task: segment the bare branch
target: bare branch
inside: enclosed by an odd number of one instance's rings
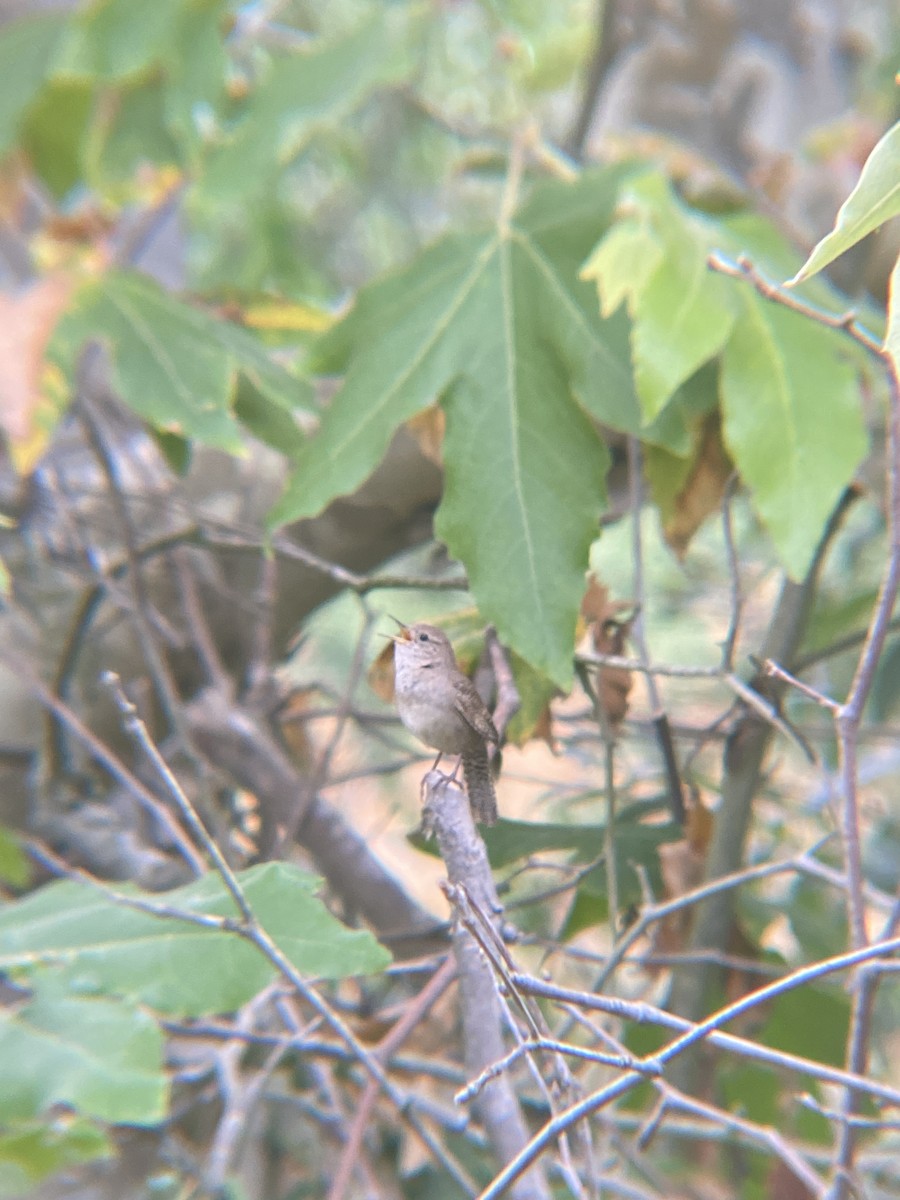
[[[470,897],[493,922],[500,907],[483,843],[475,829],[468,800],[461,789],[433,770],[424,779],[426,797],[425,826],[434,832],[449,878],[447,890],[456,905]],[[501,1026],[501,1008],[491,967],[479,945],[462,923],[457,922],[452,938],[458,971],[466,1069],[471,1076],[476,1076],[505,1054]],[[485,1083],[479,1094],[476,1107],[494,1151],[502,1164],[514,1160],[528,1141],[528,1135],[514,1090],[504,1075]],[[515,1185],[516,1200],[547,1200],[549,1194],[541,1171],[537,1168]]]

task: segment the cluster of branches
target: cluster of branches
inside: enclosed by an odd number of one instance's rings
[[[382,1169],[372,1131],[396,1127],[467,1195],[549,1196],[548,1177],[561,1179],[573,1195],[671,1196],[673,1192],[650,1151],[653,1140],[752,1146],[795,1180],[797,1193],[838,1200],[880,1173],[877,1141],[870,1156],[859,1152],[860,1131],[897,1129],[885,1111],[900,1103],[900,1091],[870,1072],[873,1005],[880,980],[896,972],[900,904],[863,881],[856,759],[862,712],[891,622],[900,568],[900,399],[893,374],[888,429],[890,548],[881,588],[847,699],[840,704],[800,683],[798,650],[820,566],[849,500],[842,500],[804,583],[785,583],[752,680],[742,681],[734,662],[742,611],[741,580],[731,529],[731,495],[722,507],[732,606],[719,667],[677,668],[653,661],[636,621],[636,657],[586,652],[578,660],[597,722],[593,737],[605,747],[607,820],[601,857],[528,903],[572,892],[588,869],[606,863],[612,943],[604,954],[575,953],[558,939],[542,940],[553,956],[598,966],[592,988],[560,983],[521,967],[531,939],[517,934],[499,902],[484,848],[461,791],[434,772],[425,777],[426,817],[446,866],[450,927],[423,910],[321,790],[336,781],[335,749],[351,723],[398,749],[390,769],[410,760],[389,721],[359,709],[354,699],[374,621],[366,598],[381,587],[430,588],[434,580],[350,572],[281,534],[267,554],[256,532],[210,520],[171,485],[164,530],[147,539],[141,527],[149,496],[128,490],[133,470],[111,418],[115,408],[99,347],[87,346],[72,418],[95,463],[122,557],[104,555],[96,525],[69,510],[67,558],[58,565],[82,590],[50,684],[23,649],[5,645],[2,658],[39,699],[49,717],[45,793],[72,794],[78,760],[96,770],[116,853],[91,830],[79,838],[72,812],[46,812],[30,853],[49,872],[77,879],[118,904],[220,930],[250,941],[278,972],[277,981],[229,1020],[166,1021],[177,1095],[156,1154],[215,1195],[246,1160],[267,1116],[286,1107],[336,1146],[336,1168],[319,1163],[333,1200],[352,1194],[356,1176],[372,1191]],[[669,675],[717,679],[733,691],[721,805],[699,885],[666,899],[655,896],[643,871],[644,901],[630,927],[619,926],[615,874],[616,740],[597,697],[604,670],[639,672],[648,682],[656,733],[667,726],[660,681]],[[235,869],[249,861],[301,854],[316,864],[344,918],[369,924],[396,953],[389,998],[371,1014],[372,998],[304,979],[265,930],[243,892]],[[358,595],[367,614],[345,691],[306,716],[331,718],[330,736],[297,765],[272,723],[280,698],[272,630],[281,563],[294,559]],[[842,870],[825,865],[816,846],[769,863],[745,866],[747,831],[770,738],[799,736],[779,710],[785,688],[797,688],[832,713],[840,752]],[[808,877],[843,893],[851,938],[846,952],[787,971],[725,1005],[713,1001],[726,969],[760,970],[760,964],[728,953],[734,897],[740,887],[778,876]],[[752,1120],[702,1093],[696,1049],[702,1046],[832,1090],[834,1108],[801,1094],[835,1129],[831,1151]],[[841,972],[849,979],[853,1000],[843,1069],[771,1047],[725,1027],[785,993]],[[125,686],[109,671],[103,680],[134,753],[89,725],[72,695],[84,649],[115,613],[140,651]],[[237,548],[251,557],[259,576],[247,612],[246,655],[227,660],[208,599],[216,590],[231,600],[218,552]],[[109,875],[168,885],[211,869],[219,873],[235,904],[233,918],[202,915],[116,889]],[[676,914],[692,916],[687,945],[665,959],[674,979],[666,1009],[626,993],[621,968],[660,966],[653,934]],[[427,1040],[428,1022],[454,987],[461,1028],[457,1052],[402,1052],[405,1042]],[[639,444],[631,441],[630,489],[637,606],[643,602]],[[715,265],[742,274],[773,299],[841,327],[874,349],[852,317],[828,318],[771,289],[749,263]],[[671,739],[662,742],[670,798],[679,817],[684,789]],[[654,1027],[669,1038],[644,1055],[625,1045],[632,1023]],[[241,788],[255,798],[249,837],[224,802]],[[182,1135],[215,1100],[212,1131],[189,1151]],[[510,685],[508,664],[494,641],[491,654],[495,683]],[[303,1165],[294,1160],[267,1194],[276,1194]],[[643,1085],[644,1112],[618,1102]],[[33,628],[33,614],[19,611],[22,630]]]

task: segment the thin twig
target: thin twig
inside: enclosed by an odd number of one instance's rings
[[[799,692],[807,698],[836,715],[840,711],[840,706],[822,693],[808,685],[770,659],[768,659],[762,664],[765,674],[781,681]]]
[[[697,666],[673,664],[665,664],[645,662],[639,658],[586,651],[575,655],[575,661],[591,666],[606,666],[639,672],[648,676],[658,676],[687,679],[706,679],[715,680],[724,678],[719,666]]]
[[[785,873],[802,872],[807,862],[812,861],[812,856],[828,838],[824,838],[810,851],[797,857],[778,863],[768,863],[745,868],[726,876],[716,879],[672,899],[646,907],[613,951],[606,963],[603,971],[595,983],[596,990],[602,990],[619,964],[630,949],[647,931],[652,925],[686,908],[692,906],[717,894],[743,885],[749,882]]]
[[[207,831],[192,804],[151,737],[135,706],[127,697],[118,676],[113,671],[106,671],[102,678],[112,695],[121,715],[124,728],[143,752],[179,810],[198,843],[204,847],[244,920],[251,926],[256,921],[233,870],[216,842]]]
[[[887,456],[889,554],[868,633],[846,701],[836,716],[842,783],[842,829],[848,885],[848,910],[853,946],[864,946],[867,939],[857,788],[858,729],[884,647],[900,583],[900,380],[897,363],[886,348],[880,351],[889,381],[889,404],[887,422]],[[870,1034],[877,979],[868,975],[858,978],[851,1018],[846,1063],[849,1070],[861,1074],[866,1073]],[[845,1118],[837,1146],[833,1194],[837,1200],[842,1200],[848,1193],[855,1151],[856,1132],[849,1118],[855,1114],[857,1099],[853,1089],[848,1089],[842,1099],[841,1110]]]
[[[493,709],[492,716],[502,742],[509,723],[521,707],[521,699],[507,655],[499,640],[495,627],[490,624],[485,633],[485,647],[495,682],[496,702]]]
[[[640,443],[635,436],[629,435],[627,441],[629,501],[631,524],[633,586],[635,613],[631,628],[631,636],[637,648],[640,661],[644,667],[650,666],[651,660],[645,636],[643,615],[646,610],[644,587],[644,557],[641,519],[643,506],[642,483],[642,459]],[[673,820],[684,826],[686,815],[681,778],[661,694],[654,673],[645,670],[645,680],[651,707],[651,716],[658,734],[667,783],[670,809]]]
[[[178,693],[167,664],[156,643],[148,616],[149,603],[138,553],[138,537],[125,496],[118,463],[107,445],[95,408],[95,398],[108,391],[106,352],[99,342],[91,341],[86,344],[78,362],[76,411],[80,417],[87,441],[100,465],[107,483],[108,495],[119,524],[128,565],[127,578],[131,596],[128,612],[133,623],[143,657],[171,729],[180,730]]]
[[[814,1197],[823,1197],[825,1190],[822,1181],[805,1160],[775,1129],[766,1128],[735,1114],[687,1096],[659,1080],[655,1085],[659,1089],[662,1101],[659,1112],[659,1119],[672,1110],[678,1110],[706,1119],[727,1129],[738,1131],[751,1142],[772,1150]],[[639,1145],[645,1145],[647,1139],[639,1138]]]
[[[378,618],[378,614],[372,612],[361,597],[364,620],[356,645],[344,689],[344,694],[338,705],[335,726],[313,769],[305,778],[302,793],[297,797],[289,815],[282,828],[279,840],[280,851],[293,842],[297,831],[313,798],[329,779],[330,767],[339,744],[344,734],[353,709],[353,697],[365,667],[365,655],[373,625]]]
[[[220,1193],[224,1186],[253,1112],[263,1095],[264,1089],[284,1056],[288,1046],[283,1044],[272,1047],[262,1065],[248,1081],[242,1080],[238,1069],[246,1047],[236,1041],[225,1046],[218,1055],[216,1066],[222,1111],[217,1123],[203,1174],[205,1186],[212,1195]],[[260,1008],[268,1004],[273,984],[250,1001],[238,1018],[238,1026],[252,1024]]]
[[[504,184],[498,217],[498,228],[502,236],[508,236],[514,213],[518,204],[525,159],[526,143],[530,135],[529,129],[520,129],[513,137],[511,141],[506,178]]]
[[[884,355],[882,344],[859,323],[858,313],[853,309],[841,314],[834,314],[802,300],[793,293],[765,279],[747,255],[740,255],[734,261],[719,253],[709,254],[707,262],[710,269],[730,277],[748,281],[765,298],[792,310],[827,328],[844,331],[868,351],[880,358]]]
[[[406,1006],[401,1016],[379,1043],[375,1052],[381,1062],[387,1063],[393,1054],[413,1031],[456,978],[456,965],[452,957],[448,957],[421,991]],[[328,1200],[341,1200],[349,1186],[356,1160],[361,1150],[365,1134],[378,1094],[378,1086],[374,1080],[369,1080],[359,1104],[328,1194]]]
[[[279,572],[277,558],[267,547],[260,552],[259,563],[259,574],[255,598],[256,616],[253,622],[246,674],[248,690],[251,696],[262,690],[271,678],[271,669],[276,599]]]
[[[865,947],[805,967],[726,1006],[687,1030],[654,1054],[643,1059],[644,1064],[663,1066],[702,1040],[707,1039],[729,1021],[788,991],[835,972],[850,969],[858,964],[900,950],[900,937]],[[551,1119],[516,1157],[494,1179],[478,1200],[496,1200],[539,1156],[563,1131],[596,1112],[635,1087],[646,1076],[632,1071],[568,1108],[565,1112]],[[550,997],[553,989],[524,975],[516,975],[515,982],[525,990]],[[873,1082],[860,1078],[857,1085],[849,1072],[829,1073],[834,1081],[836,1073],[844,1077],[840,1081],[873,1093]],[[593,997],[597,1008],[604,1000],[617,1015],[626,1015],[629,1006],[626,1002],[600,997]],[[824,1067],[796,1058],[799,1069],[823,1078]],[[900,1103],[900,1092],[879,1085],[877,1094],[890,1095],[893,1103]],[[754,1043],[746,1043],[756,1049],[758,1058],[773,1052]]]
[[[727,673],[732,673],[734,669],[734,655],[739,631],[743,604],[739,563],[734,534],[732,508],[732,501],[736,485],[737,476],[733,473],[726,486],[721,506],[723,532],[730,583],[731,594],[729,624],[725,639],[722,645],[722,670]]]
[[[788,291],[766,280],[747,256],[741,256],[733,263],[716,254],[708,259],[710,268],[731,277],[746,279],[759,294],[827,328],[842,330],[881,361],[888,380],[888,409],[886,427],[887,518],[890,550],[865,641],[845,703],[836,705],[791,678],[790,682],[833,711],[837,735],[842,792],[841,827],[847,879],[847,904],[852,946],[864,949],[867,937],[859,821],[857,756],[859,727],[891,623],[900,581],[900,381],[898,367],[890,350],[859,324],[858,314],[852,310],[834,315],[801,300]],[[867,1057],[873,989],[865,979],[858,979],[847,1051],[847,1067],[857,1073],[864,1073]],[[836,1151],[833,1190],[834,1200],[843,1200],[849,1191],[856,1135],[851,1120],[856,1100],[852,1089],[848,1090],[841,1105],[845,1119]]]
[[[140,896],[119,892],[83,869],[70,865],[57,855],[48,847],[35,839],[28,839],[25,844],[30,855],[56,875],[84,885],[101,895],[108,901],[118,906],[163,920],[177,920],[211,930],[236,933],[238,929],[238,922],[233,918],[211,914],[199,913]],[[53,958],[54,951],[39,952],[34,958],[45,961]]]
[[[485,1083],[513,1065],[524,1055],[540,1050],[552,1052],[624,1070],[629,1069],[639,1071],[651,1077],[658,1074],[657,1070],[628,1054],[608,1054],[591,1050],[556,1039],[542,1037],[521,1042],[503,1058],[490,1065],[456,1094],[455,1101],[459,1104],[466,1103],[477,1095]]]
[[[215,686],[229,693],[233,690],[232,681],[225,669],[211,631],[198,590],[196,577],[191,565],[186,547],[179,547],[173,553],[174,572],[187,628],[190,634],[190,642],[201,662],[208,685]]]
[[[171,813],[158,797],[135,776],[105,743],[84,724],[67,704],[60,699],[40,680],[33,673],[29,665],[12,652],[0,655],[10,670],[14,671],[28,689],[86,750],[96,762],[134,798],[148,814],[164,828],[172,842],[196,874],[201,874],[207,869],[204,860]]]

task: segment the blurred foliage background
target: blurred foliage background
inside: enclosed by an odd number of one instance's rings
[[[127,738],[100,672],[114,668],[182,785],[275,932],[288,929],[309,867],[326,877],[325,901],[305,918],[334,956],[292,959],[367,1045],[375,1046],[446,958],[444,867],[413,829],[424,757],[397,726],[380,642],[389,615],[445,624],[464,665],[498,688],[483,652],[485,618],[497,625],[520,697],[499,784],[503,820],[485,839],[523,969],[665,1008],[690,1022],[790,970],[846,951],[853,914],[839,741],[828,711],[807,696],[763,687],[757,657],[773,654],[827,696],[846,696],[891,546],[882,372],[853,344],[707,272],[707,252],[749,253],[773,282],[789,277],[832,224],[869,154],[896,119],[900,26],[892,0],[613,0],[233,2],[226,0],[9,0],[0,7],[0,498],[4,602],[0,620],[0,965],[10,1100],[0,1104],[0,1194],[45,1196],[457,1196],[488,1185],[497,1167],[477,1121],[460,1121],[450,1099],[468,1075],[455,997],[418,1016],[406,1059],[385,1058],[415,1100],[401,1113],[383,1098],[371,1107],[355,1173],[343,1167],[366,1078],[359,1059],[316,1026],[307,997],[254,977],[249,1001],[228,970],[230,949],[211,944],[205,999],[192,998],[189,969],[168,971],[176,935],[151,949],[110,915],[47,883],[72,867],[194,904],[189,855],[170,829],[172,799]],[[851,1108],[837,1085],[723,1054],[638,1088],[596,1120],[594,1158],[549,1169],[546,1195],[579,1194],[576,1174],[603,1176],[602,1194],[649,1197],[840,1196],[842,1162],[860,1195],[896,1198],[897,1125],[879,1099]],[[898,996],[889,976],[865,1004],[833,978],[783,993],[734,1029],[758,1044],[898,1086]],[[869,929],[895,933],[900,856],[900,645],[891,628],[858,737],[859,833]],[[850,249],[801,296],[835,314],[852,306],[879,340],[900,239],[894,219]],[[485,263],[485,300],[401,410],[379,373],[414,364],[437,343],[432,309],[445,278]],[[643,913],[711,879],[750,869],[739,890],[656,922],[621,949]],[[557,290],[518,275],[517,306],[503,307],[504,238],[509,229]],[[599,667],[590,655],[621,652],[676,669],[649,688],[640,669]],[[553,1107],[521,1067],[514,1079],[533,1133]],[[512,351],[524,381],[492,389],[485,347]],[[652,1053],[660,1033],[628,1020],[608,1027],[632,1053]],[[523,463],[522,522],[495,503]],[[604,1087],[612,1068],[577,1066],[583,1092]],[[452,1167],[412,1129],[412,1110],[433,1130]],[[498,396],[522,405],[505,439]],[[679,322],[695,278],[701,320]],[[765,879],[751,873],[771,860],[796,864]],[[534,579],[521,547],[536,528]],[[782,366],[789,385],[775,397],[765,389]],[[577,315],[588,349],[566,340]],[[503,341],[511,312],[527,333]],[[659,737],[665,718],[678,777]],[[368,932],[394,953],[389,970]]]

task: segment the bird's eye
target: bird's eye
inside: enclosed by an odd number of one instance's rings
[[[418,635],[418,640],[421,642],[428,642],[429,640],[428,634],[423,632]]]

